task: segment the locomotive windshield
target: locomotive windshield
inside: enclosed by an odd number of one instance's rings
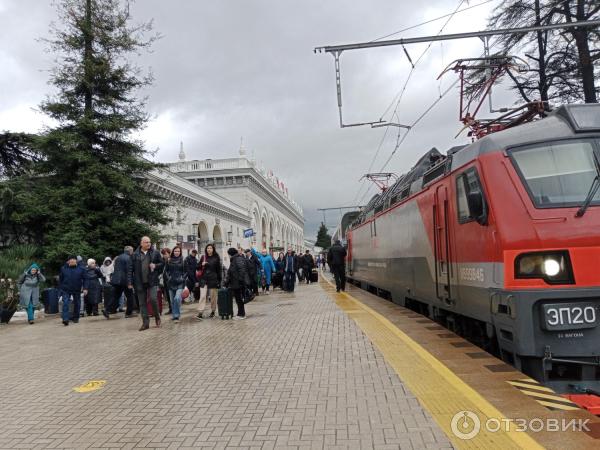
[[[535,145],[515,150],[511,152],[512,159],[525,184],[536,207],[567,207],[580,206],[584,203],[597,174],[595,161],[597,144],[591,140],[577,140],[575,141],[560,141]],[[600,190],[592,198],[591,204],[600,204]]]

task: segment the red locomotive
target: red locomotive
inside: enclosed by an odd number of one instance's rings
[[[597,390],[600,383],[600,189],[600,105],[572,105],[560,107],[543,119],[491,134],[467,146],[451,149],[445,156],[433,148],[391,187],[371,200],[347,232],[348,254],[347,272],[351,281],[391,300],[425,314],[490,351],[529,375],[565,393],[576,379],[579,385]]]

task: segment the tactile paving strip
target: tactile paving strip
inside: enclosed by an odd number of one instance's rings
[[[396,372],[405,384],[415,395],[457,448],[479,448],[504,450],[511,448],[543,449],[529,434],[517,432],[511,423],[510,429],[491,432],[483,428],[475,432],[475,436],[466,440],[459,439],[452,428],[453,419],[462,411],[475,415],[482,424],[490,418],[505,419],[504,415],[456,375],[451,370],[383,316],[346,293],[334,294],[330,282],[329,292],[334,297],[336,304],[352,318],[383,355],[388,363]],[[457,336],[451,332],[452,338]]]

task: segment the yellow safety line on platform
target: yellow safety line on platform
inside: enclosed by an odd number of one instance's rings
[[[376,346],[410,391],[414,394],[456,447],[460,448],[509,449],[515,448],[536,449],[544,448],[525,432],[516,431],[516,426],[475,390],[468,385],[446,366],[386,318],[347,293],[332,293],[338,306],[352,318],[371,341]],[[489,431],[485,425],[488,419],[500,422],[501,426],[499,431],[493,432],[496,426],[491,426]],[[480,425],[479,432],[473,433],[477,419]],[[465,428],[467,418],[473,422],[473,426],[469,425]],[[332,283],[324,277],[321,277],[332,287]],[[475,434],[468,439],[463,438]]]

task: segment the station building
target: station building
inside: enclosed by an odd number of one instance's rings
[[[286,186],[271,172],[257,166],[253,159],[247,157],[244,149],[240,148],[239,157],[221,159],[187,160],[181,144],[178,162],[168,163],[164,169],[155,170],[148,178],[148,188],[167,198],[172,205],[169,214],[172,220],[163,230],[166,236],[162,244],[171,247],[179,242],[188,251],[192,248],[203,249],[207,243],[214,243],[219,253],[224,257],[229,246],[255,247],[278,251],[291,246],[296,252],[304,249],[304,221],[302,208],[292,199]]]

